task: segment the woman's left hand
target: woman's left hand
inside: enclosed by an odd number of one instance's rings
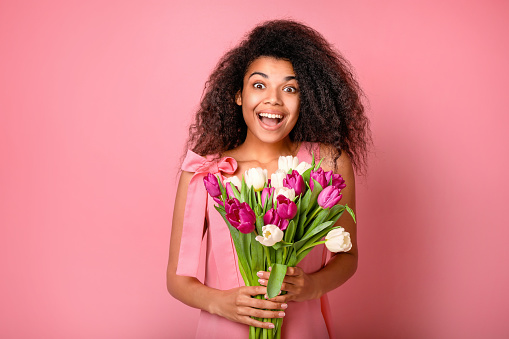
[[[318,285],[315,281],[312,276],[306,273],[299,267],[288,267],[285,277],[282,284],[281,290],[287,292],[286,294],[277,296],[269,300],[276,302],[298,301],[299,302],[318,298],[321,296]],[[260,285],[267,286],[268,280],[270,276],[270,272],[261,271],[257,273]]]

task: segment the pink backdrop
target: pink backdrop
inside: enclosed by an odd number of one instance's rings
[[[183,151],[187,125],[199,101],[204,82],[220,56],[258,22],[267,19],[289,17],[302,20],[323,33],[352,61],[368,99],[375,144],[367,177],[358,179],[360,265],[356,276],[331,294],[337,329],[346,338],[509,338],[509,269],[507,198],[509,98],[507,94],[509,74],[508,3],[504,1],[330,1],[319,6],[315,1],[200,2],[142,1],[13,1],[0,1],[0,216],[1,304],[0,338],[190,338],[198,313],[170,297],[165,288],[165,273],[178,160]]]

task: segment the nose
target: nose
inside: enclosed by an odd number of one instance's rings
[[[265,103],[273,105],[282,105],[281,94],[276,87],[271,89],[269,89],[266,91],[267,95],[266,98]]]

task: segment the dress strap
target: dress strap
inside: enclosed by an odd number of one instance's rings
[[[203,179],[209,172],[215,175],[223,173],[232,174],[237,170],[237,162],[232,157],[225,157],[217,160],[210,157],[203,157],[190,150],[189,149],[181,167],[183,171],[195,172],[189,183],[184,214],[183,227],[176,274],[188,276],[197,277],[200,255],[200,250],[202,241],[207,201],[207,192],[204,187]]]

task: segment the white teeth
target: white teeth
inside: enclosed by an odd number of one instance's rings
[[[277,114],[261,113],[260,113],[259,115],[262,117],[268,117],[266,118],[277,119],[275,118],[282,119],[283,117],[284,116]]]

